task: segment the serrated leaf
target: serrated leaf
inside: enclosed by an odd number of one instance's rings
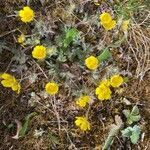
[[[131,130],[132,128],[131,127],[127,127],[127,128],[121,131],[123,137],[128,137],[129,138],[130,137],[132,133]]]
[[[97,57],[100,62],[104,61],[111,57],[111,54],[109,50],[108,49],[104,49],[102,53]]]
[[[130,126],[133,122],[133,119],[132,121],[130,117],[127,119],[127,122]]]
[[[130,110],[123,110],[123,113],[127,119],[130,115]]]
[[[78,30],[75,28],[71,28],[73,29],[69,29],[66,33],[66,35],[63,42],[64,46],[64,48],[67,48],[72,41],[76,38],[78,34]]]
[[[136,125],[133,127],[132,134],[130,137],[132,143],[135,144],[137,143],[140,137],[141,130],[139,126]]]
[[[131,114],[135,116],[135,115],[139,115],[139,108],[136,106],[134,106],[131,112]]]
[[[131,124],[140,120],[141,118],[141,116],[139,114],[139,110],[137,106],[134,106],[131,112],[128,110],[123,110],[123,114],[125,115],[127,119],[127,123],[130,124]]]
[[[19,130],[19,135],[20,137],[24,137],[28,129],[29,122],[32,116],[33,118],[33,116],[37,114],[34,112],[30,114],[29,114],[25,117],[25,121],[20,131]]]
[[[140,120],[141,118],[141,116],[139,115],[135,116],[130,116],[130,119],[134,122],[136,122]]]

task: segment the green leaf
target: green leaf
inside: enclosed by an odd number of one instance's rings
[[[127,123],[130,124],[131,124],[140,120],[141,118],[140,113],[139,115],[139,110],[137,106],[134,106],[131,112],[128,110],[123,110],[123,113],[127,119]]]
[[[121,131],[123,137],[128,137],[129,138],[132,134],[131,129],[133,128],[130,127],[129,127],[125,128],[125,129]]]
[[[72,41],[76,38],[78,34],[78,30],[75,28],[71,28],[73,29],[69,29],[66,33],[63,43],[64,48],[67,48]]]
[[[137,116],[130,116],[130,119],[134,122],[136,122],[140,120],[141,118],[141,116],[139,115]]]
[[[134,106],[131,112],[132,115],[138,115],[139,114],[139,110],[137,106]]]
[[[122,132],[122,136],[125,137],[130,138],[131,142],[134,144],[136,144],[138,141],[140,137],[141,131],[140,127],[136,125],[133,127],[128,127],[125,129],[120,132]]]
[[[123,114],[124,114],[126,118],[129,118],[130,114],[130,110],[123,110]]]
[[[111,55],[110,51],[106,48],[107,49],[104,49],[102,53],[97,57],[100,62],[104,61],[111,57]]]
[[[135,144],[137,143],[140,137],[141,131],[140,127],[136,125],[133,127],[132,135],[130,137],[132,143]]]
[[[28,128],[29,122],[32,116],[33,118],[33,116],[37,114],[34,112],[30,114],[29,114],[25,117],[25,121],[19,133],[19,134],[20,137],[24,137],[27,132]]]

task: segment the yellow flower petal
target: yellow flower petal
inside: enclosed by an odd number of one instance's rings
[[[39,45],[37,46],[33,49],[32,54],[33,58],[40,59],[44,59],[46,56],[46,47],[42,46],[43,45]]]
[[[47,93],[51,95],[56,95],[54,94],[58,93],[59,88],[57,84],[53,82],[50,82],[46,84],[45,89]]]
[[[1,82],[2,85],[7,88],[11,88],[13,91],[17,91],[18,95],[19,94],[21,87],[20,85],[15,78],[15,77],[7,73],[3,73],[1,76],[1,77],[3,80]]]
[[[109,79],[105,79],[101,81],[100,84],[103,84],[108,87],[110,86],[110,80]]]
[[[102,23],[102,24],[106,23],[106,24],[111,22],[112,20],[112,18],[110,14],[105,12],[100,15],[100,20]]]
[[[122,84],[124,80],[123,80],[122,76],[118,75],[113,75],[110,80],[111,86],[114,87],[118,87]]]
[[[13,83],[8,80],[2,80],[1,83],[4,87],[12,87]]]
[[[30,7],[27,6],[25,7],[21,10],[19,11],[19,15],[22,21],[26,23],[29,22],[31,22],[34,18],[35,15],[34,12]]]
[[[110,88],[103,84],[100,84],[99,87],[96,88],[95,93],[98,97],[99,100],[107,100],[111,98],[111,93],[112,93],[110,89]]]
[[[90,101],[90,97],[88,96],[81,96],[76,102],[77,105],[81,107],[85,107]]]
[[[76,117],[76,118],[75,122],[76,126],[81,127],[79,128],[83,131],[90,130],[90,124],[86,118],[84,117]]]
[[[105,30],[107,31],[112,29],[115,28],[116,24],[116,22],[117,21],[113,20],[108,23],[101,23]]]
[[[13,76],[7,73],[3,73],[1,76],[1,78],[6,79],[6,80],[9,79],[13,79]]]
[[[85,59],[85,64],[87,67],[88,68],[92,70],[98,69],[97,68],[99,64],[99,62],[97,58],[93,56],[91,56]]]

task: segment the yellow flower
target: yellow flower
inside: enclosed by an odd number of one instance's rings
[[[81,107],[85,107],[87,103],[91,102],[90,101],[90,97],[88,96],[81,96],[76,102],[76,104],[80,106]]]
[[[112,87],[118,87],[122,84],[124,80],[123,80],[122,76],[118,75],[113,75],[110,80],[110,83]]]
[[[23,7],[23,9],[19,11],[19,15],[22,21],[26,23],[29,22],[31,22],[34,18],[35,15],[34,12],[30,7],[26,6],[27,7]]]
[[[32,54],[33,58],[40,59],[44,59],[46,56],[46,47],[42,46],[43,45],[39,45],[37,46],[33,49]]]
[[[102,84],[108,87],[110,86],[110,80],[109,79],[105,79],[101,81],[100,84],[101,86]]]
[[[116,25],[116,21],[114,20],[112,20],[112,18],[110,14],[109,13],[105,13],[105,12],[101,14],[100,17],[101,25],[106,29],[104,30],[109,30],[113,29]]]
[[[123,31],[127,31],[128,30],[130,21],[128,20],[126,20],[122,22],[121,28]]]
[[[19,95],[21,87],[20,85],[15,78],[16,77],[14,77],[11,75],[7,73],[3,73],[1,76],[1,77],[3,80],[2,79],[1,84],[5,87],[9,88],[9,87],[14,91],[16,91]]]
[[[110,88],[103,84],[100,84],[99,87],[96,88],[95,93],[98,97],[99,100],[107,100],[111,98],[111,93],[112,93],[110,89]]]
[[[99,62],[97,58],[93,56],[91,56],[85,59],[85,64],[87,67],[88,68],[92,70],[93,70],[97,69]]]
[[[100,15],[100,19],[102,23],[110,23],[112,20],[112,18],[110,14],[105,12]]]
[[[22,44],[25,40],[25,36],[26,35],[22,34],[18,36],[18,40],[17,38],[18,43]]]
[[[105,30],[107,31],[112,29],[115,28],[116,24],[116,22],[117,21],[113,20],[108,23],[101,23]]]
[[[59,88],[58,84],[57,84],[53,82],[48,82],[45,87],[46,92],[51,95],[56,95],[54,94],[58,93]]]
[[[86,118],[84,117],[76,117],[76,118],[75,122],[76,126],[80,127],[80,129],[84,131],[89,130],[90,130],[90,124]]]

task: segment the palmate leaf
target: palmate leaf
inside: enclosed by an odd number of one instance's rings
[[[132,128],[130,127],[129,127],[125,128],[125,129],[121,131],[123,137],[130,137],[132,133],[131,132]]]
[[[130,137],[132,143],[135,144],[137,143],[140,137],[141,130],[139,126],[136,125],[133,127],[132,134]]]
[[[137,106],[134,106],[131,112],[129,111],[131,110],[123,110],[123,113],[127,119],[127,123],[130,124],[131,124],[140,120],[141,119],[141,115],[139,114],[139,110]]]
[[[138,141],[140,137],[141,131],[140,127],[136,125],[132,126],[134,127],[128,127],[125,129],[120,132],[122,132],[122,136],[127,138],[131,138],[130,139],[133,144],[136,144]]]

